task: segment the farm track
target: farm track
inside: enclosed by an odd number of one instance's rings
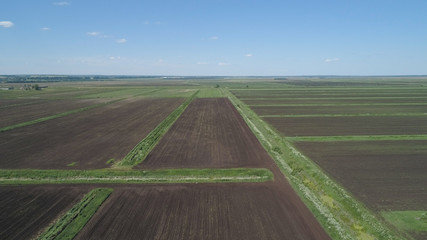
[[[148,133],[183,101],[183,99],[127,99],[102,107],[76,114],[0,133],[0,167],[4,169],[29,168],[40,169],[92,169],[109,167],[106,162],[111,159],[117,160],[122,158]]]

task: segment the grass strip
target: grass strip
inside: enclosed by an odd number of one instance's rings
[[[389,211],[385,212],[382,212],[381,215],[388,221],[398,228],[398,229],[406,231],[419,232],[427,232],[427,211]]]
[[[270,107],[289,106],[302,106],[300,107],[307,106],[401,106],[422,105],[427,105],[427,103],[425,102],[420,102],[416,103],[318,103],[298,104],[251,104],[247,106],[254,107]]]
[[[248,107],[233,95],[229,93],[229,99],[240,113],[246,122],[265,149],[274,160],[284,175],[303,201],[326,231],[330,235],[332,239],[342,239],[346,240],[361,239],[389,239],[393,240],[402,239],[406,239],[401,234],[390,228],[374,214],[352,196],[337,183],[328,177],[319,167],[293,147],[292,144],[275,131]]]
[[[33,120],[12,125],[0,128],[0,132],[3,132],[21,127],[27,126],[46,121],[62,117],[76,113],[77,113],[93,109],[99,107],[114,103],[119,101],[123,99],[117,99],[115,100],[104,103],[97,104],[69,111],[60,113],[58,114],[40,118]]]
[[[98,188],[94,189],[84,196],[82,200],[71,208],[66,214],[51,226],[37,239],[42,240],[54,240],[52,239],[70,240],[74,238],[92,217],[101,205],[108,197],[112,193],[113,189],[107,188]]]
[[[260,117],[265,118],[265,117],[274,118],[287,118],[308,117],[316,118],[321,117],[374,117],[395,116],[401,116],[405,117],[418,116],[427,116],[427,113],[419,112],[415,112],[413,113],[383,113],[379,114],[373,113],[368,113],[348,114],[305,114],[285,115],[260,115]]]
[[[172,125],[179,117],[184,111],[187,107],[197,95],[199,91],[197,91],[188,98],[177,108],[168,116],[153,130],[141,141],[120,161],[114,164],[113,168],[129,168],[138,164],[142,162]]]
[[[87,183],[179,183],[207,183],[230,182],[261,182],[273,180],[273,175],[269,170],[261,168],[233,168],[229,169],[174,169],[146,170],[142,171],[138,170],[113,170],[109,169],[95,170],[36,170],[32,169],[6,170],[0,170],[0,185],[29,184],[64,184]]]
[[[357,136],[314,136],[292,137],[285,137],[286,140],[293,142],[303,141],[318,142],[323,142],[346,141],[376,141],[393,140],[397,141],[404,140],[427,140],[427,135],[361,135]]]

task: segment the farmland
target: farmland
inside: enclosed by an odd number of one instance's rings
[[[410,81],[396,85],[369,86],[363,83],[358,87],[343,87],[338,85],[333,87],[310,85],[310,83],[303,87],[295,87],[247,89],[234,89],[230,91],[247,105],[267,123],[273,127],[288,146],[292,146],[317,164],[328,175],[374,212],[382,216],[384,220],[394,225],[400,231],[410,233],[415,239],[424,239],[427,231],[426,227],[408,228],[392,219],[398,215],[406,219],[415,218],[409,221],[417,221],[411,211],[416,211],[418,220],[427,209],[425,202],[427,191],[426,166],[427,152],[425,138],[427,134],[427,106],[425,102],[427,88],[423,86],[412,87]],[[306,170],[302,170],[301,176],[307,179]],[[312,179],[306,186],[312,186]]]
[[[317,81],[315,87],[302,80],[303,86],[266,79],[172,79],[154,79],[116,80],[54,83],[41,91],[26,91],[16,90],[0,92],[0,103],[5,128],[0,133],[0,186],[2,207],[12,205],[11,210],[4,213],[6,218],[20,212],[18,220],[0,224],[0,231],[22,239],[62,234],[80,239],[373,239],[398,239],[425,236],[422,223],[411,229],[393,219],[403,214],[405,219],[422,217],[427,208],[423,200],[426,196],[425,162],[427,137],[425,109],[427,88],[398,82],[397,87],[380,81],[378,85],[362,83],[344,87],[334,79],[334,88]],[[19,221],[32,221],[32,210],[51,214],[42,222],[36,222],[33,229],[18,229]],[[108,191],[99,200],[95,200],[94,187]],[[54,206],[55,212],[45,210],[47,205],[35,205],[39,200]],[[12,204],[15,195],[17,202]]]
[[[193,101],[156,147],[137,168],[143,169],[164,168],[219,168],[242,167],[263,167],[268,166],[267,160],[269,157],[233,106],[227,98],[200,98]]]
[[[179,105],[182,99],[127,99],[109,105],[62,118],[36,124],[5,132],[0,137],[1,141],[0,148],[0,167],[5,169],[18,168],[53,169],[65,169],[69,168],[86,169],[104,168],[108,166],[107,161],[111,159],[121,159],[146,135],[175,108]],[[74,163],[74,166],[66,166]]]
[[[76,239],[221,239],[328,239],[328,237],[320,226],[310,215],[306,216],[306,209],[294,204],[289,205],[294,197],[281,191],[278,186],[270,183],[260,184],[248,184],[207,185],[201,184],[193,186],[189,185],[153,185],[135,188],[116,188],[112,195],[78,236]]]
[[[76,203],[89,189],[85,186],[54,186],[14,186],[10,187],[2,186],[0,189],[0,206],[2,210],[0,214],[0,239],[30,239],[39,233],[53,221],[64,213]]]

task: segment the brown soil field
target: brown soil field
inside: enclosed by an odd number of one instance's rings
[[[141,187],[116,188],[111,195],[75,239],[181,239],[185,240],[196,239],[254,239],[258,240],[269,239],[330,239],[311,214],[293,192],[282,191],[283,188],[271,183],[207,184],[155,185],[145,185]]]
[[[0,133],[0,168],[7,169],[25,168],[44,169],[91,169],[108,167],[106,162],[113,158],[117,160],[122,158],[169,114],[182,103],[184,99],[128,99],[79,113]],[[66,166],[72,163],[77,163],[72,167]]]
[[[427,134],[427,116],[388,116],[384,117],[292,117],[288,118],[266,117],[263,119],[287,136],[330,136],[353,135],[384,135],[415,134]]]
[[[196,99],[192,102],[159,143],[141,164],[135,167],[139,168],[219,168],[242,167],[264,167],[271,161],[270,158],[232,104],[227,98],[210,98],[208,99]]]
[[[310,114],[363,114],[367,113],[372,114],[378,114],[401,113],[426,113],[427,116],[427,105],[410,105],[404,106],[400,105],[396,105],[374,106],[376,105],[366,106],[363,105],[359,106],[251,106],[251,109],[255,111],[259,115],[287,115]]]
[[[43,117],[45,117],[77,109],[104,102],[108,100],[99,100],[95,99],[93,100],[52,100],[31,104],[20,105],[20,106],[6,108],[1,110],[0,127],[3,127],[37,119]]]
[[[296,147],[316,163],[360,200],[375,210],[418,210],[427,209],[427,141],[417,140],[406,141],[361,141],[333,142],[299,142],[295,143]]]
[[[0,99],[0,108],[3,109],[17,105],[26,104],[32,104],[32,102],[37,103],[41,101],[38,99]]]
[[[264,99],[248,99],[250,98],[241,99],[245,104],[250,105],[263,105],[286,104],[369,104],[384,103],[388,104],[397,103],[426,103],[427,98],[413,98],[409,97],[389,98],[362,98],[364,97],[356,98],[346,98],[332,99],[332,97],[323,99],[321,98],[296,98],[290,97],[293,99],[282,99],[278,98]]]
[[[51,222],[60,217],[82,198],[91,188],[84,186],[80,187],[58,186],[50,185],[52,186],[0,186],[0,239],[17,240],[28,239],[32,239],[44,229],[49,226]]]

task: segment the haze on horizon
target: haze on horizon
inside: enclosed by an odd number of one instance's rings
[[[377,0],[343,1],[336,0],[316,1],[312,0],[300,1],[285,0],[281,1],[227,1],[223,0],[189,1],[139,1],[135,0],[121,1],[78,0],[62,1],[46,1],[17,0],[3,2],[0,9],[0,74],[92,74],[115,75],[220,75],[236,76],[311,75],[426,75],[427,57],[427,17],[425,13],[427,2],[422,0],[394,1]]]

